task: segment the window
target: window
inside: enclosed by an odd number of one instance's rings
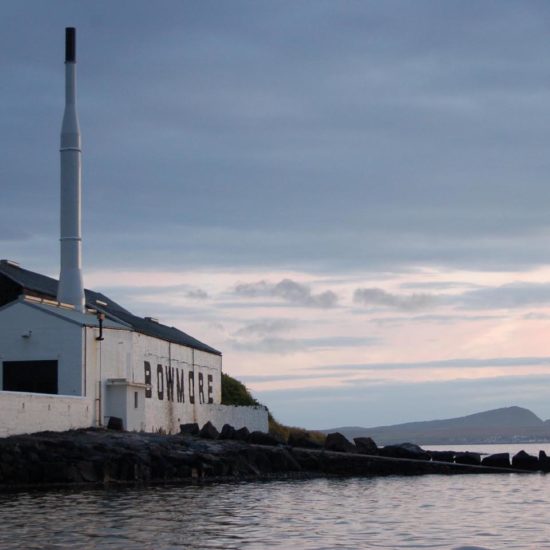
[[[134,408],[138,409],[138,392],[134,392]]]
[[[3,391],[31,392],[35,393],[58,394],[58,362],[55,360],[44,360],[42,361],[7,361],[3,362]]]

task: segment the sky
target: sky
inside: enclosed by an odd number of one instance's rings
[[[77,26],[78,106],[83,142],[83,253],[85,286],[105,293],[135,313],[179,328],[223,352],[223,371],[239,379],[284,423],[312,428],[371,426],[458,416],[513,404],[529,408],[543,419],[550,418],[550,96],[550,4],[542,1],[350,1],[300,0],[56,1],[4,0],[0,22],[0,180],[0,255],[36,272],[59,275],[59,137],[63,104],[64,26]]]

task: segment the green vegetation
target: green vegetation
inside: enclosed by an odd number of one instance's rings
[[[308,439],[323,445],[326,438],[325,434],[321,432],[307,430],[303,428],[287,426],[280,423],[269,413],[268,419],[269,421],[269,433],[279,437],[285,441],[287,441],[291,435],[296,438],[302,439]]]
[[[222,373],[222,404],[226,405],[241,406],[257,406],[261,404],[254,398],[244,384],[224,373]]]
[[[226,405],[241,406],[258,406],[262,404],[257,401],[243,383],[222,372],[222,404]],[[295,437],[306,438],[322,444],[326,437],[324,433],[313,431],[309,431],[302,428],[286,426],[280,423],[269,412],[269,433],[279,437],[286,442],[291,434]]]

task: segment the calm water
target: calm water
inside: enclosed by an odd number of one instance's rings
[[[153,548],[157,549],[260,548],[310,549],[355,548],[518,549],[550,549],[550,528],[547,524],[550,507],[550,475],[534,474],[476,475],[333,479],[255,483],[216,484],[193,486],[110,489],[73,491],[24,492],[0,495],[0,548],[42,549],[73,548]]]

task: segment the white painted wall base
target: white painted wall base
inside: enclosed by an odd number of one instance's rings
[[[90,427],[94,425],[94,405],[93,400],[85,397],[80,397],[26,393],[0,391],[0,437],[19,434],[30,433],[48,430],[57,431],[64,431],[69,429]]]
[[[0,437],[51,430],[58,431],[95,426],[94,403],[92,398],[0,391]],[[181,423],[196,421],[201,428],[208,420],[220,431],[225,423],[239,429],[246,426],[250,431],[268,432],[268,413],[266,408],[261,406],[253,407],[228,406],[216,404],[195,405],[194,414],[181,418]],[[179,433],[179,427],[174,424],[172,433]],[[130,430],[136,427],[128,426]]]
[[[237,429],[244,427],[248,428],[250,432],[255,431],[268,432],[268,412],[266,408],[262,406],[252,407],[248,406],[206,405],[197,408],[197,422],[200,428],[209,420],[220,432],[224,424],[228,424]]]

